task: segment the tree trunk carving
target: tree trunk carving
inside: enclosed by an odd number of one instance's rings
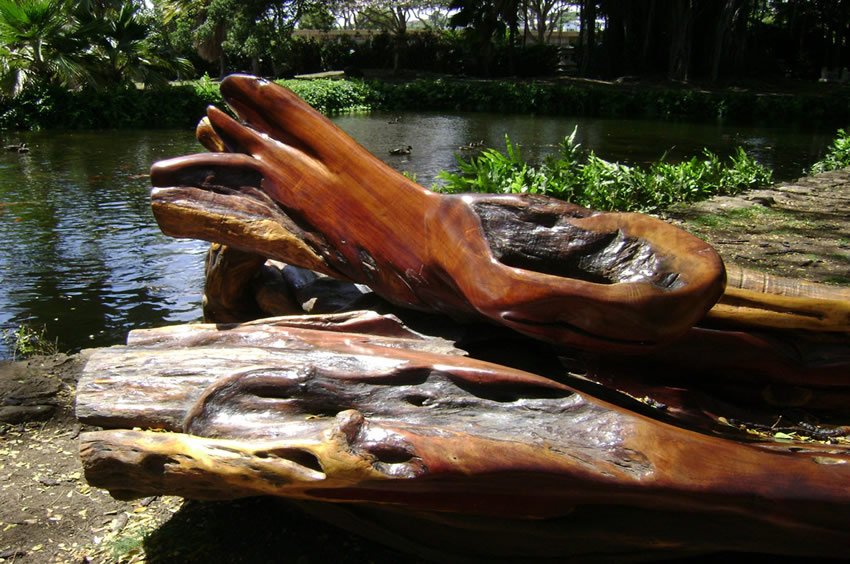
[[[197,135],[212,153],[179,158],[154,165],[153,212],[166,234],[214,241],[208,258],[204,308],[209,323],[131,332],[126,346],[99,350],[91,357],[78,388],[77,417],[107,430],[83,434],[80,451],[88,481],[123,499],[165,493],[207,500],[265,494],[348,505],[326,507],[331,518],[385,532],[433,555],[515,558],[643,559],[725,550],[842,557],[850,546],[850,426],[850,304],[848,292],[728,268],[709,245],[661,221],[637,214],[600,213],[540,197],[435,195],[394,172],[286,90],[257,78],[236,76],[222,82],[223,94],[242,122],[211,108]]]

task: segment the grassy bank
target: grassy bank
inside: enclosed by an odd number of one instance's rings
[[[842,123],[850,121],[850,97],[846,88],[837,87],[800,93],[764,93],[736,90],[703,90],[694,88],[563,81],[494,81],[439,78],[404,81],[367,81],[351,80],[281,81],[322,112],[331,113],[356,109],[462,111],[667,119],[711,120],[722,118],[737,122],[817,122]],[[156,127],[177,128],[194,125],[208,104],[222,104],[217,85],[208,78],[158,89],[117,88],[71,92],[58,88],[33,87],[15,99],[0,98],[0,129],[79,129]]]

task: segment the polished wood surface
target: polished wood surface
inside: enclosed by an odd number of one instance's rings
[[[646,527],[648,518],[671,545],[712,545],[713,549],[774,551],[804,554],[838,554],[850,539],[845,525],[850,519],[850,453],[848,445],[751,440],[747,433],[728,427],[722,432],[710,415],[693,410],[687,397],[652,416],[577,391],[569,371],[550,377],[471,358],[448,342],[413,333],[392,317],[356,312],[348,315],[287,317],[239,325],[187,325],[132,333],[127,346],[99,350],[92,356],[78,389],[77,412],[83,422],[120,429],[85,433],[81,438],[81,453],[87,480],[121,497],[174,494],[197,499],[229,499],[257,494],[348,503],[379,503],[419,517],[433,511],[511,520],[568,518],[575,510],[645,515],[630,525],[621,522],[620,535],[568,548],[561,543],[562,556],[620,552],[627,546],[655,549],[653,538],[627,539],[626,530]],[[729,519],[723,536],[706,535],[700,527]],[[575,535],[565,527],[560,536]],[[782,539],[778,546],[764,539]]]
[[[846,557],[850,540],[850,291],[768,276],[726,265],[708,244],[660,220],[639,214],[601,213],[539,196],[441,195],[430,192],[385,165],[290,92],[253,76],[233,76],[222,82],[222,93],[239,120],[211,107],[196,134],[210,153],[157,162],[152,171],[154,213],[165,234],[211,240],[205,279],[204,324],[133,331],[126,345],[94,352],[78,385],[76,410],[80,420],[106,429],[81,435],[81,456],[88,482],[123,498],[171,494],[204,500],[271,494],[312,503],[328,519],[437,559],[632,561],[727,550],[790,555]]]
[[[401,306],[445,313],[458,318],[484,318],[551,342],[603,349],[638,349],[673,340],[706,314],[723,292],[724,272],[720,258],[708,244],[664,222],[639,214],[599,213],[559,201],[536,197],[473,195],[439,195],[424,188],[391,169],[289,91],[270,82],[247,76],[230,76],[221,83],[222,94],[242,123],[213,107],[199,129],[201,139],[210,149],[227,151],[184,157],[156,164],[152,170],[154,212],[164,231],[175,236],[203,238],[370,286],[376,293]]]

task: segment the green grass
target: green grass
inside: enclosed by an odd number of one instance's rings
[[[833,275],[824,279],[823,282],[827,284],[840,285],[850,285],[850,276]]]
[[[109,551],[114,562],[127,562],[130,558],[143,554],[144,548],[144,542],[149,532],[135,530],[125,534],[123,534],[109,541]]]
[[[837,252],[835,253],[830,253],[828,256],[834,260],[846,262],[850,263],[850,251],[844,253]]]

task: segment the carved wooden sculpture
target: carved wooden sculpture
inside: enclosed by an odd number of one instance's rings
[[[208,153],[157,163],[152,172],[154,211],[166,234],[204,238],[371,286],[374,291],[400,306],[442,312],[458,318],[483,317],[536,337],[558,343],[600,348],[636,348],[666,342],[682,334],[705,314],[723,292],[722,260],[708,244],[663,222],[640,214],[595,213],[577,206],[545,198],[477,195],[449,196],[433,193],[392,170],[292,93],[272,83],[251,77],[231,76],[221,83],[223,96],[245,124],[212,107],[201,136],[213,149],[226,148],[230,153]]]
[[[372,312],[273,318],[240,324],[196,325],[132,332],[127,345],[95,352],[78,387],[77,415],[88,423],[119,429],[83,434],[80,451],[88,480],[122,498],[167,493],[216,500],[260,494],[355,504],[345,516],[430,553],[493,558],[620,558],[632,560],[719,550],[761,551],[782,554],[845,556],[850,546],[850,428],[845,427],[850,401],[850,308],[847,291],[756,278],[752,273],[730,270],[730,288],[724,292],[725,268],[711,246],[671,226],[638,214],[599,213],[539,197],[436,195],[399,176],[286,90],[257,78],[236,76],[222,82],[222,93],[245,124],[212,108],[197,137],[214,152],[158,163],[152,172],[154,213],[166,234],[214,240],[207,266],[205,315],[220,324],[279,314],[367,307],[404,316],[407,323]],[[796,440],[774,441],[776,431]]]
[[[202,499],[268,494],[304,499],[385,504],[401,515],[437,518],[431,512],[449,512],[462,529],[468,529],[470,546],[485,556],[492,547],[478,546],[474,529],[511,535],[513,546],[500,556],[625,556],[634,551],[650,556],[666,552],[697,552],[711,549],[765,550],[795,554],[840,554],[850,543],[846,526],[850,521],[850,455],[847,445],[759,443],[746,440],[743,433],[691,411],[690,431],[574,392],[568,369],[555,379],[468,358],[444,341],[414,335],[388,317],[354,314],[314,318],[280,318],[224,328],[200,325],[132,332],[127,346],[99,350],[90,362],[78,392],[77,416],[90,423],[119,428],[161,428],[170,432],[110,431],[84,434],[81,446],[87,479],[119,496],[134,497],[165,492]],[[536,540],[551,535],[550,543],[535,547],[510,532],[511,525],[530,530],[539,522]],[[655,417],[677,419],[669,407]],[[417,541],[439,546],[439,537]]]

